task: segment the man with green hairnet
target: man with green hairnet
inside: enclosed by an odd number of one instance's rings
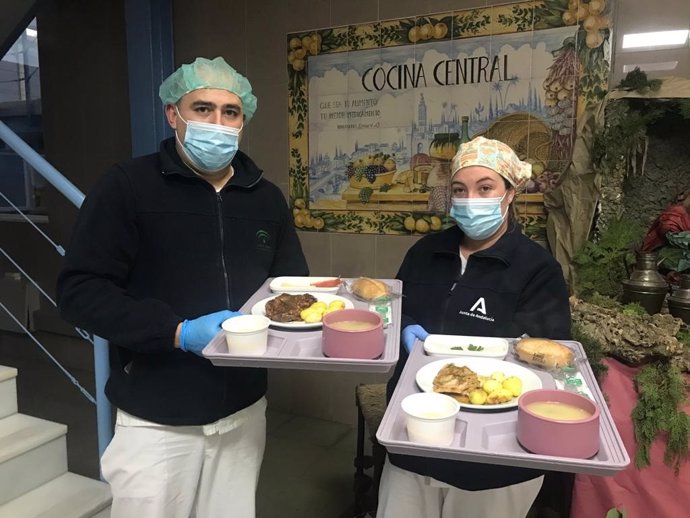
[[[277,187],[262,177],[262,170],[238,148],[243,127],[251,120],[257,105],[249,81],[219,57],[213,60],[201,58],[181,67],[161,83],[159,93],[175,136],[162,142],[158,153],[118,163],[99,179],[84,201],[58,283],[58,306],[64,319],[109,340],[111,372],[105,393],[118,410],[114,437],[101,459],[102,474],[113,490],[111,518],[196,518],[251,517],[255,516],[255,492],[265,444],[266,369],[217,367],[201,355],[204,347],[220,330],[222,321],[240,315],[237,311],[269,276],[309,274],[285,199]]]

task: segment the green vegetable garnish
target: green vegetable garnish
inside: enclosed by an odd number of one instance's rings
[[[465,350],[460,346],[453,346],[455,347],[451,347],[451,350]]]

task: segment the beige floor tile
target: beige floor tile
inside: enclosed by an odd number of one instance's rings
[[[274,435],[279,434],[280,429],[288,422],[295,417],[292,414],[285,412],[268,408],[266,412],[267,424],[267,435]]]
[[[280,439],[273,439],[268,446],[257,495],[257,518],[300,518],[316,516],[339,518],[352,502],[352,456],[348,453],[330,448],[313,446]]]

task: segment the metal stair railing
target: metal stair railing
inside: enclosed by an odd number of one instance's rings
[[[94,368],[96,392],[95,397],[82,387],[76,378],[64,368],[39,340],[35,337],[5,305],[0,302],[0,306],[21,329],[35,342],[82,393],[87,399],[96,405],[97,411],[97,421],[99,456],[103,454],[112,437],[112,429],[111,406],[105,395],[105,384],[109,375],[108,341],[75,327],[81,337],[92,343],[94,347]],[[85,196],[82,192],[47,161],[17,135],[4,123],[0,120],[0,140],[4,141],[15,153],[32,166],[35,171],[51,184],[76,207],[80,208]],[[4,199],[51,244],[60,255],[64,256],[64,248],[53,241],[31,221],[29,217],[14,205],[1,191],[0,196]],[[0,251],[39,291],[52,305],[56,306],[55,301],[33,280],[1,246]]]

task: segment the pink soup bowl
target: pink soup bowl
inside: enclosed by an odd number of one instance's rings
[[[518,400],[517,439],[522,446],[533,453],[552,456],[579,458],[591,458],[598,452],[600,445],[600,411],[598,406],[587,397],[574,393],[561,390],[539,389],[523,393]],[[585,410],[591,416],[578,420],[560,420],[538,415],[526,408],[528,404],[539,402],[558,402],[573,405]]]
[[[322,345],[324,354],[329,357],[336,358],[372,359],[380,357],[384,350],[384,335],[382,318],[378,313],[366,310],[356,309],[344,309],[329,313],[323,317],[323,340]],[[367,329],[359,330],[352,330],[336,329],[333,325],[344,321],[351,322],[363,322],[370,325]]]

